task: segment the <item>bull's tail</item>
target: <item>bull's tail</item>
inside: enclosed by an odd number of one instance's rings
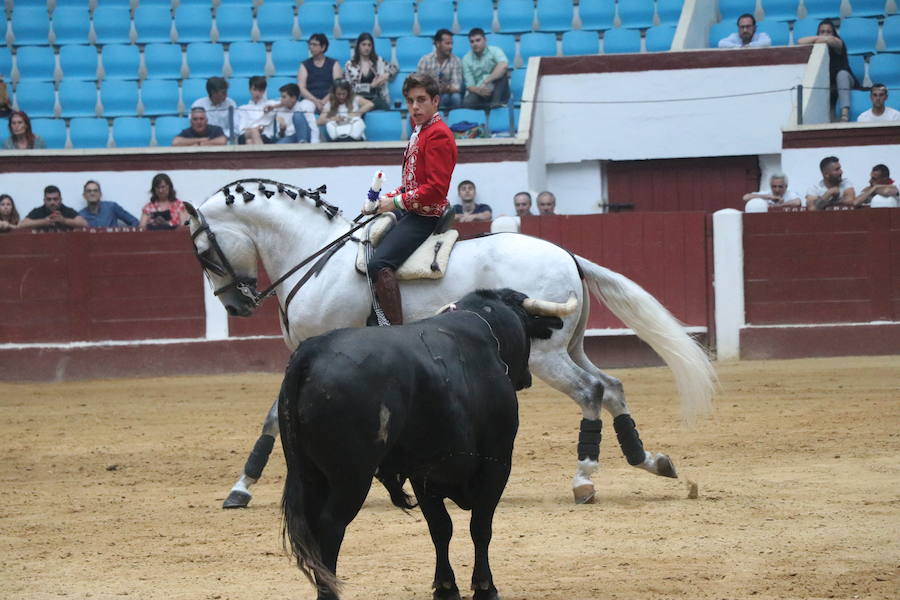
[[[311,583],[337,596],[340,586],[339,581],[334,573],[322,562],[320,546],[310,527],[306,513],[305,492],[300,473],[304,469],[314,468],[305,457],[299,436],[300,424],[297,404],[302,390],[302,383],[306,377],[305,369],[295,355],[288,367],[279,397],[278,412],[282,443],[287,469],[282,501],[282,512],[283,516],[282,537],[285,550],[296,559],[297,565]],[[327,493],[327,489],[320,492]]]
[[[588,286],[593,295],[604,304],[627,326],[660,355],[673,372],[681,401],[681,413],[686,422],[693,422],[712,411],[712,399],[716,386],[716,374],[704,349],[688,335],[683,326],[662,304],[640,286],[626,277],[581,257],[575,257],[585,275]]]

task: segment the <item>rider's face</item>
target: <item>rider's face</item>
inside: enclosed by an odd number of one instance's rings
[[[406,96],[407,107],[414,122],[418,125],[422,125],[432,118],[439,108],[440,96],[430,96],[424,87],[414,87],[409,90]]]

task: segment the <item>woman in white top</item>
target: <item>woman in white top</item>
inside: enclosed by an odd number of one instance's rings
[[[373,37],[368,32],[363,32],[358,36],[352,58],[345,65],[346,77],[356,94],[372,101],[376,110],[390,110],[390,96],[387,83],[397,74],[397,66],[387,61],[375,52]]]
[[[325,126],[327,135],[330,141],[357,141],[365,139],[365,124],[362,117],[363,114],[373,109],[374,103],[354,93],[351,84],[345,80],[336,80],[333,85],[316,124]]]

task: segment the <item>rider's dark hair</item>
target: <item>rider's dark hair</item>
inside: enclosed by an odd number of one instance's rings
[[[411,89],[418,87],[423,87],[431,98],[439,95],[439,87],[437,82],[434,77],[426,73],[411,73],[406,79],[403,84],[402,92],[405,98]]]
[[[155,203],[161,200],[168,200],[174,202],[177,198],[174,186],[170,177],[165,173],[159,173],[152,178],[150,193],[151,197],[150,200]],[[167,198],[159,198],[156,193],[156,188],[159,182],[166,182],[169,188],[169,193]]]
[[[473,188],[476,187],[474,183],[470,180],[462,180],[458,185],[458,191],[464,185],[471,185]]]
[[[890,173],[889,168],[883,164],[879,164],[874,166],[872,170],[878,173],[881,178],[890,178]]]
[[[378,61],[378,55],[375,48],[375,44],[373,36],[367,32],[361,32],[355,42],[354,51],[350,62],[355,65],[359,65],[360,57],[359,51],[361,42],[368,40],[372,45],[372,49],[369,58],[374,66]]]

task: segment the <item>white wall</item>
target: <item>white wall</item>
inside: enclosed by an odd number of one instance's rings
[[[863,187],[867,186],[872,167],[877,164],[886,164],[895,180],[900,176],[900,127],[898,127],[898,144],[874,146],[846,146],[817,148],[785,149],[782,154],[781,161],[782,170],[790,177],[789,187],[804,197],[808,188],[820,180],[819,162],[826,156],[835,156],[839,158],[844,175],[855,185],[857,192]]]

